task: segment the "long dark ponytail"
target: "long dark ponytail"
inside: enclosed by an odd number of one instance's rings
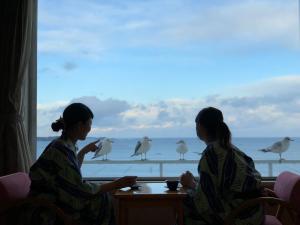
[[[199,124],[204,127],[207,133],[208,137],[211,141],[217,140],[221,146],[222,147],[226,149],[231,149],[232,144],[231,143],[231,133],[227,125],[223,120],[223,116],[222,112],[218,109],[213,107],[206,107],[208,108],[203,108],[198,114],[195,120],[196,123]]]
[[[221,146],[227,149],[230,149],[232,144],[231,143],[231,133],[226,123],[225,122],[221,122],[218,127],[217,130],[217,136]]]

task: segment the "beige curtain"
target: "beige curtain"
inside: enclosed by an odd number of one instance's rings
[[[29,91],[31,79],[36,79],[36,73],[33,77],[31,73],[37,71],[31,68],[36,65],[36,41],[36,26],[37,4],[36,0],[0,0],[0,30],[1,34],[0,45],[0,72],[1,76],[0,87],[0,176],[3,175],[20,171],[28,172],[33,160],[33,155],[29,143],[32,143],[32,129],[37,129],[32,126],[33,122],[29,119],[33,114],[29,111],[34,109],[28,100],[32,95],[31,91]],[[31,62],[35,59],[35,63]],[[31,137],[30,141],[28,137]]]

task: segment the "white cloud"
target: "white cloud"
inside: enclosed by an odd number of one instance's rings
[[[256,0],[230,1],[217,4],[205,4],[200,1],[142,1],[115,1],[111,2],[81,1],[64,1],[58,4],[62,7],[57,8],[57,2],[41,1],[39,11],[39,39],[38,48],[40,53],[55,53],[72,54],[99,59],[112,48],[125,48],[131,46],[140,46],[144,47],[151,46],[179,46],[191,43],[222,42],[235,46],[264,45],[279,45],[287,47],[294,47],[299,45],[297,1],[291,0]]]
[[[278,42],[288,44],[292,41],[294,45],[298,39],[298,30],[297,5],[296,1],[261,1],[237,1],[233,3],[210,7],[197,13],[194,11],[186,17],[184,17],[183,22],[174,22],[173,26],[168,30],[172,36],[185,40],[198,40],[204,39],[208,40],[233,41],[237,40],[249,42]]]
[[[267,79],[261,80],[255,83],[243,85],[225,90],[229,95],[233,95],[233,93],[239,93],[239,96],[259,96],[268,98],[268,101],[271,101],[273,97],[277,102],[278,99],[289,100],[297,98],[300,94],[300,75],[293,75],[280,76]]]
[[[300,87],[300,76],[286,76],[267,80],[264,80],[259,83],[251,84],[243,88],[249,90],[242,96],[233,95],[229,96],[221,95],[209,96],[199,99],[171,99],[149,104],[132,104],[124,100],[110,99],[101,100],[94,96],[82,97],[73,100],[70,102],[82,102],[88,105],[93,111],[95,116],[91,136],[130,137],[137,137],[146,135],[158,137],[179,136],[195,136],[195,124],[194,119],[200,109],[204,107],[211,106],[219,108],[223,111],[225,120],[228,124],[232,131],[234,136],[299,136],[300,132],[300,91],[296,87]],[[63,108],[68,104],[65,102],[57,102],[57,103],[38,105],[38,135],[46,136],[51,135],[49,128],[52,122],[62,114]],[[276,89],[280,89],[274,94]]]

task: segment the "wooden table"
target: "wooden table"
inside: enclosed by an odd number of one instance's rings
[[[134,191],[127,189],[122,189],[116,192],[114,195],[117,205],[117,225],[144,225],[148,224],[163,225],[172,224],[172,225],[176,222],[177,225],[183,225],[183,200],[186,196],[186,192],[182,189],[178,189],[178,191],[170,191],[165,187],[165,183],[139,183],[141,186],[139,190]]]

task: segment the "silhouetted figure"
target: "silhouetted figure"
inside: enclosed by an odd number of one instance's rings
[[[46,148],[39,158],[30,169],[31,186],[30,195],[32,196],[45,198],[58,206],[67,214],[79,224],[93,224],[106,225],[114,224],[114,220],[112,203],[110,191],[124,187],[129,187],[136,183],[136,177],[123,177],[114,181],[99,185],[94,183],[84,182],[81,173],[81,167],[85,154],[96,151],[98,147],[96,145],[99,140],[92,142],[79,150],[76,144],[78,140],[85,140],[87,135],[91,129],[93,114],[91,110],[85,105],[81,103],[71,103],[64,111],[62,117],[52,124],[52,129],[57,132],[62,130],[61,136],[50,143]],[[53,215],[45,213],[38,208],[32,208],[32,217],[31,225],[52,224],[53,219]]]
[[[223,115],[221,111],[213,107],[209,107],[201,110],[195,119],[197,136],[206,143],[207,147],[203,152],[198,166],[199,180],[195,179],[191,172],[188,171],[181,175],[181,183],[188,193],[188,196],[185,201],[185,225],[207,225],[224,224],[224,218],[235,208],[239,206],[248,199],[260,196],[261,192],[261,177],[259,173],[255,168],[253,160],[231,143],[231,133],[227,125],[223,120]],[[253,225],[261,224],[263,220],[263,208],[258,206],[250,210],[243,213],[243,217],[239,218],[235,223],[240,225],[244,224]]]

